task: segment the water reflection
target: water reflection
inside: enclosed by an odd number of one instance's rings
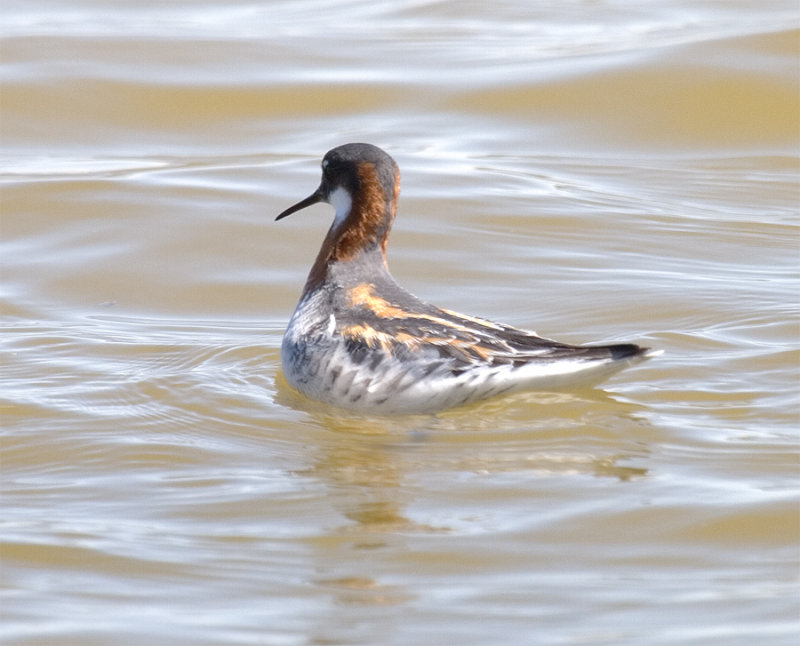
[[[647,477],[646,461],[656,432],[640,418],[641,407],[618,400],[601,390],[576,393],[527,393],[437,415],[384,418],[346,414],[302,400],[279,387],[281,403],[293,402],[307,418],[306,424],[316,429],[310,467],[301,474],[324,483],[329,504],[343,519],[309,542],[318,573],[311,583],[334,599],[334,608],[377,608],[411,604],[420,598],[414,587],[398,582],[392,555],[407,554],[414,567],[425,567],[426,555],[411,545],[418,539],[443,535],[453,540],[479,533],[493,533],[526,522],[518,508],[498,509],[495,482],[504,481],[503,500],[519,499],[524,507],[538,486],[529,479],[539,479],[544,496],[560,489],[568,491],[574,477],[612,478],[624,483]],[[326,638],[337,632],[349,636],[361,625],[360,616],[346,612],[321,619]],[[642,429],[636,437],[630,437],[631,428]],[[564,486],[554,485],[554,479],[565,478]],[[448,558],[460,560],[456,552]]]
[[[641,407],[617,400],[601,390],[578,393],[527,393],[436,415],[387,418],[348,414],[310,402],[305,412],[319,431],[314,463],[307,473],[326,483],[334,506],[349,521],[337,531],[357,537],[372,548],[381,542],[375,535],[407,531],[426,532],[452,531],[451,527],[415,522],[406,511],[421,491],[419,481],[429,473],[445,474],[455,482],[463,474],[492,475],[507,473],[520,473],[535,477],[587,475],[628,481],[646,476],[649,470],[634,463],[643,463],[650,453],[650,443],[656,431],[640,416]],[[633,437],[630,428],[641,430]],[[290,402],[284,392],[283,403]],[[300,404],[300,395],[292,403]]]

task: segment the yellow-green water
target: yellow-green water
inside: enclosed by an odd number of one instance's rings
[[[0,636],[6,645],[449,644],[793,644],[800,627],[798,465],[800,69],[800,10],[795,2],[416,2],[132,2],[31,0],[0,8],[2,222],[0,226],[2,477]],[[571,342],[634,341],[667,351],[664,356],[616,376],[599,390],[520,395],[430,417],[387,419],[349,416],[305,401],[284,385],[278,364],[281,334],[333,213],[322,205],[275,224],[273,216],[316,188],[323,152],[351,140],[385,147],[401,166],[404,187],[389,258],[396,279],[427,301]]]

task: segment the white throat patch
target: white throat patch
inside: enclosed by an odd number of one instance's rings
[[[328,196],[328,201],[335,209],[334,227],[339,227],[349,214],[352,204],[352,199],[348,191],[342,187],[338,187]]]

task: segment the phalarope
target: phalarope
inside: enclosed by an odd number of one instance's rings
[[[396,213],[400,184],[398,165],[386,152],[370,144],[351,143],[330,150],[322,159],[322,182],[313,194],[277,215],[276,221],[315,203],[326,202],[335,208],[334,220],[311,269],[298,304],[283,338],[281,354],[284,374],[289,384],[309,397],[341,407],[379,413],[420,413],[436,411],[517,390],[546,390],[578,382],[597,381],[655,353],[631,343],[598,346],[568,345],[541,337],[532,332],[442,309],[420,300],[397,284],[389,272],[386,259],[387,239]]]

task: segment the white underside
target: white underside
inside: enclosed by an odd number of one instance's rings
[[[507,393],[524,390],[546,391],[577,385],[592,385],[625,368],[650,357],[659,355],[662,351],[652,351],[646,354],[619,360],[609,358],[592,360],[564,359],[554,361],[534,360],[518,368],[511,365],[491,366],[481,363],[454,376],[447,361],[428,375],[423,374],[430,365],[424,356],[417,362],[400,360],[388,354],[377,366],[371,367],[369,358],[362,363],[355,363],[346,348],[342,337],[335,333],[336,319],[331,313],[325,321],[319,321],[317,313],[322,307],[314,294],[299,304],[290,321],[283,339],[281,355],[284,374],[290,385],[311,398],[348,409],[383,414],[429,413]],[[311,330],[318,330],[305,336]]]
[[[292,355],[294,345],[285,339],[282,354],[284,373],[288,382],[295,388],[311,398],[348,409],[385,414],[429,413],[507,393],[525,390],[545,391],[576,385],[594,384],[646,357],[636,357],[620,360],[563,360],[552,362],[533,363],[517,368],[508,365],[497,367],[480,365],[454,376],[446,367],[420,378],[424,364],[415,365],[388,358],[373,370],[363,364],[355,364],[342,343],[331,352],[325,352],[316,360],[298,362]]]

